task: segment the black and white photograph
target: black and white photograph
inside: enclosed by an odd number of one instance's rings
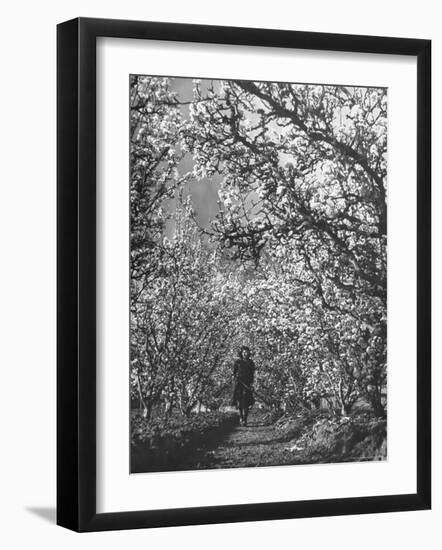
[[[442,520],[442,400],[437,392],[442,385],[442,351],[442,267],[442,186],[431,183],[442,179],[441,149],[442,39],[438,2],[428,0],[399,6],[376,0],[356,10],[354,0],[256,3],[251,0],[140,2],[26,0],[5,5],[2,34],[3,71],[2,244],[2,416],[1,547],[22,550],[44,541],[45,550],[96,550],[98,538],[110,550],[139,546],[156,549],[268,550],[280,544],[308,550],[366,550],[438,548]]]
[[[130,371],[131,473],[144,472],[377,461],[387,458],[387,88],[307,83],[266,82],[130,75]]]

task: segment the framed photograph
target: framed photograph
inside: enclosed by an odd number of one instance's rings
[[[430,91],[431,43],[427,40],[81,18],[58,25],[58,367],[57,524],[78,531],[92,531],[429,509],[431,505],[430,388]]]

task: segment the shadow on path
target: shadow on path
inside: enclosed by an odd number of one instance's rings
[[[248,427],[237,426],[231,432],[196,449],[189,456],[182,468],[187,470],[242,467],[271,466],[287,463],[287,444],[290,439],[287,435],[282,435],[276,431],[273,424],[265,424],[252,414]]]

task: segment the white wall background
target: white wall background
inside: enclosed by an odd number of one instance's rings
[[[442,347],[440,342],[442,293],[437,283],[441,278],[441,150],[442,42],[439,7],[437,0],[404,0],[399,3],[371,0],[364,3],[346,0],[303,2],[276,0],[259,4],[251,0],[225,0],[216,3],[200,0],[153,2],[82,0],[56,3],[42,0],[6,3],[2,9],[0,111],[1,146],[0,237],[1,264],[0,273],[0,346],[2,377],[0,388],[0,520],[0,544],[9,549],[32,547],[59,548],[95,548],[96,543],[111,549],[123,546],[158,548],[237,548],[241,545],[256,548],[340,548],[375,549],[439,548],[441,543],[442,499],[441,484],[442,458],[441,401],[440,396]],[[433,472],[434,502],[432,511],[365,516],[296,520],[78,535],[55,526],[55,99],[55,24],[77,16],[83,16],[277,28],[299,30],[429,38],[433,39],[433,210],[434,216],[433,243],[433,324],[434,352],[433,356],[434,434]]]

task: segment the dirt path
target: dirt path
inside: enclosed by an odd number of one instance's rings
[[[287,449],[290,445],[286,436],[282,436],[272,425],[264,424],[252,414],[247,427],[239,426],[221,439],[204,448],[200,448],[193,461],[193,468],[222,468],[268,466],[286,463],[288,458],[294,455]]]

